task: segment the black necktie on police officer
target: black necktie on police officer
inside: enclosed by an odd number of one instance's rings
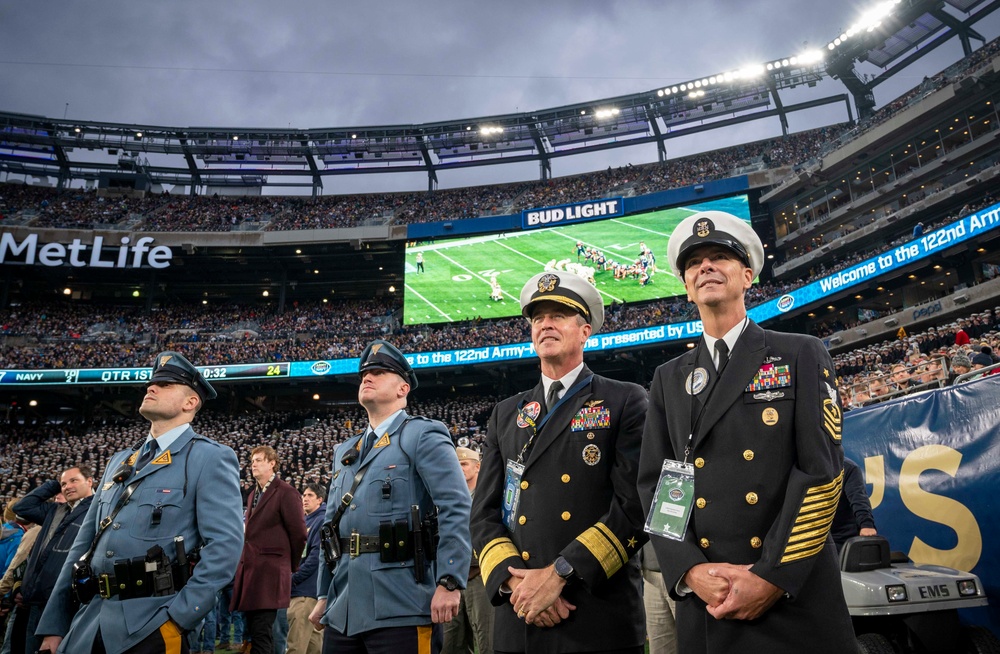
[[[136,468],[135,469],[137,473],[156,456],[158,445],[156,439],[152,439],[148,444],[147,448],[139,458],[136,464]]]
[[[375,440],[375,432],[371,429],[364,437],[364,442],[362,447],[360,459],[364,459],[369,452],[371,450]]]

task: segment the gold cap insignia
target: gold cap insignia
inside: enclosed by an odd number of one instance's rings
[[[172,357],[172,355],[165,355],[160,357],[159,364],[160,367],[164,366]]]
[[[542,276],[538,281],[538,292],[542,293],[547,292],[552,292],[558,286],[559,278],[553,274],[548,274]]]
[[[382,344],[374,344],[370,353],[369,358],[373,357],[374,356],[378,353],[382,346]]]
[[[703,219],[696,222],[694,228],[694,233],[700,238],[706,238],[711,232],[713,225],[711,221],[707,219]]]

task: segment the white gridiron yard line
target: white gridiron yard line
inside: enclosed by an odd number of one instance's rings
[[[540,265],[544,270],[545,263],[542,262],[526,254],[497,241],[496,243],[501,246],[534,262]],[[601,295],[604,295],[613,300],[619,302],[623,302],[623,300],[612,295],[598,288],[597,289]]]
[[[405,285],[405,288],[411,292],[418,297],[434,310],[438,312],[439,314],[450,322],[455,320],[449,316],[433,303],[426,298],[417,291],[410,285]]]
[[[461,268],[474,277],[482,281],[489,286],[491,286],[490,282],[477,273],[439,251],[434,251],[435,254],[447,260],[457,267]],[[509,297],[515,302],[519,302],[519,298],[515,297],[506,291],[503,291],[503,294]]]

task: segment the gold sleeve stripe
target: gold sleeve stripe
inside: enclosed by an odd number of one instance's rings
[[[825,543],[840,495],[843,481],[843,469],[832,482],[807,489],[805,500],[799,512],[780,562],[786,563],[811,557],[821,551]]]
[[[826,522],[830,515],[836,514],[836,503],[822,512],[814,514],[808,517],[808,520],[801,520],[793,527],[792,534],[794,534],[814,528],[818,524]]]
[[[623,545],[614,533],[608,526],[601,522],[595,523],[595,525],[613,545],[617,551],[623,562],[627,562],[629,557]]]
[[[576,538],[597,560],[604,570],[608,579],[623,566],[627,560],[621,553],[624,549],[612,533],[600,530],[602,526],[607,529],[601,522],[587,529]]]
[[[820,552],[825,544],[825,539],[824,541],[812,549],[792,554],[787,554],[781,558],[781,563],[787,563],[812,557]]]
[[[510,557],[519,557],[517,549],[509,537],[500,537],[489,542],[482,550],[479,557],[479,565],[484,579],[489,579],[494,568],[504,560]]]

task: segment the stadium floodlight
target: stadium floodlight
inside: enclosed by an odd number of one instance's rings
[[[356,134],[352,134],[351,137],[351,139],[357,139],[357,135]]]
[[[64,288],[62,292],[63,294],[68,296],[72,294],[72,292],[71,288],[67,287],[65,288]]]
[[[269,292],[268,290],[264,290],[262,293],[263,298],[264,297],[268,297],[269,296]]]
[[[237,135],[233,135],[232,138],[233,141],[237,141],[239,140],[239,136]]]
[[[702,85],[701,81],[695,81],[694,84],[695,88],[700,88]]]
[[[481,135],[487,136],[489,135],[498,134],[503,132],[503,128],[498,126],[490,126],[481,126],[479,131]]]
[[[81,128],[79,127],[75,127],[74,130],[74,132],[78,134],[81,133]]]
[[[599,119],[611,118],[620,114],[620,110],[617,108],[603,108],[595,111],[595,117]]]
[[[657,96],[659,97],[663,97],[665,94],[665,90],[663,89],[659,89],[657,92]],[[669,93],[669,90],[666,90],[666,93]]]
[[[135,138],[137,139],[141,139],[143,137],[143,133],[141,132],[136,132],[135,134]]]
[[[821,50],[809,50],[798,55],[798,59],[800,63],[805,64],[817,63],[823,59],[823,54]]]
[[[783,59],[781,62],[782,66],[785,67],[789,66],[790,64],[789,59]]]
[[[765,71],[765,67],[761,64],[753,64],[745,67],[739,70],[737,74],[738,77],[746,79],[750,79],[761,76]]]
[[[396,289],[394,285],[390,285],[388,289],[389,293],[393,293],[397,290]]]

